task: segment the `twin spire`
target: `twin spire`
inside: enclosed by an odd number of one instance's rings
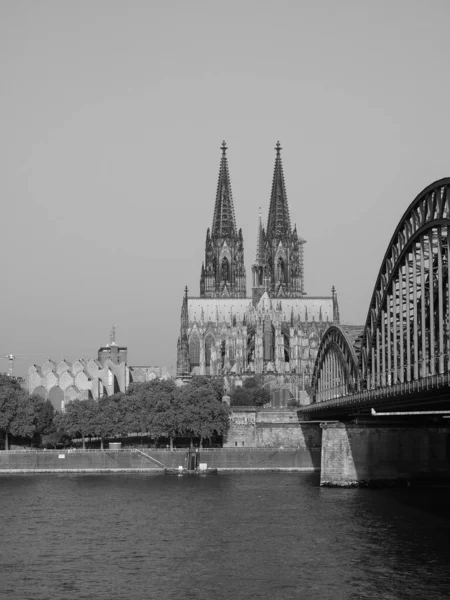
[[[294,297],[303,294],[303,258],[301,244],[296,232],[292,233],[281,155],[281,146],[277,141],[275,163],[266,232],[263,227],[261,208],[259,214],[257,240],[256,261],[252,268],[253,278],[253,288],[267,287],[273,294]],[[202,265],[200,279],[200,297],[246,297],[246,277],[244,259],[244,242],[241,229],[237,229],[225,143],[223,141],[212,227],[207,231],[205,249],[205,260]]]
[[[266,233],[267,239],[277,238],[285,239],[290,237],[292,233],[281,155],[281,146],[279,140],[276,145],[276,156]],[[229,171],[226,153],[227,147],[224,140],[221,147],[222,153],[220,165],[211,236],[225,238],[235,236],[237,232]],[[261,208],[259,216],[260,222],[258,237],[257,261],[263,249],[260,241],[263,230],[261,222]]]
[[[231,187],[227,158],[226,153],[227,148],[224,140],[221,147],[222,155],[220,165],[218,182],[214,212],[212,229],[211,233],[212,237],[221,238],[234,237],[237,231]]]

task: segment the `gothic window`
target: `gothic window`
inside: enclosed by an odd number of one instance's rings
[[[211,364],[211,350],[215,343],[214,339],[212,335],[208,335],[205,340],[205,362],[208,368]]]
[[[273,327],[268,319],[264,324],[264,361],[273,361],[274,355],[274,334]]]
[[[189,345],[189,355],[191,368],[197,366],[199,366],[200,362],[200,340],[196,335],[191,338]]]
[[[222,261],[222,280],[227,281],[229,281],[229,262],[227,258],[228,257],[224,257]]]
[[[277,262],[277,281],[282,282],[284,282],[284,272],[285,268],[283,259],[280,257]]]
[[[224,339],[221,343],[221,357],[222,367],[225,363],[226,347],[226,343]]]

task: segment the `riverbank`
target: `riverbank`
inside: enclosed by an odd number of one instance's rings
[[[182,449],[171,450],[155,449],[87,450],[18,450],[0,452],[0,474],[23,473],[123,473],[141,472],[151,474],[161,474],[167,470],[190,469],[198,467],[220,471],[288,471],[308,472],[320,470],[320,448],[307,449],[257,448],[215,449],[194,450]]]

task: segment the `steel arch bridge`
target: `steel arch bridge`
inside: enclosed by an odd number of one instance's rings
[[[436,397],[449,390],[450,346],[449,283],[450,177],[431,184],[418,195],[405,212],[392,237],[378,273],[365,324],[356,347],[343,327],[331,326],[321,341],[313,373],[312,384],[314,395],[313,403],[301,410],[311,413],[340,408],[385,404],[395,405],[413,399]]]

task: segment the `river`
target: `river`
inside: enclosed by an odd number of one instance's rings
[[[89,599],[122,600],[243,600],[434,599],[450,599],[450,487],[377,490],[319,488],[319,474],[291,473],[232,473],[205,477],[132,474],[66,475],[1,475],[0,480],[0,598],[11,600]]]

